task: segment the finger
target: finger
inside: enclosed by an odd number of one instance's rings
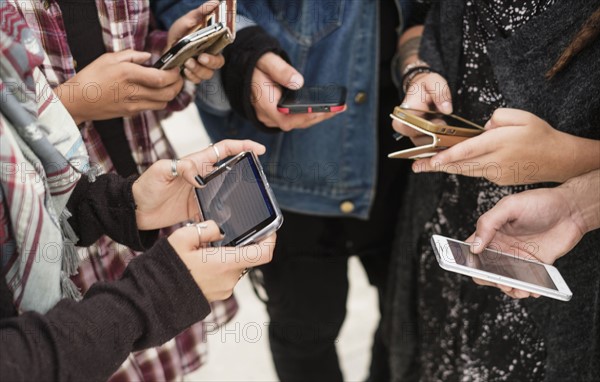
[[[169,241],[175,243],[178,249],[195,250],[209,243],[221,240],[222,238],[221,230],[214,221],[206,221],[200,223],[187,226],[178,229],[169,237]]]
[[[129,117],[137,115],[143,111],[152,110],[164,110],[167,106],[167,102],[158,101],[138,100],[126,100],[125,104],[124,116],[129,116]]]
[[[251,151],[260,156],[266,152],[265,146],[256,142],[249,140],[224,140],[214,144],[214,145],[219,153],[219,158],[217,158],[215,150],[211,147],[209,147],[199,152],[187,156],[181,159],[183,160],[188,160],[194,163],[197,172],[192,176],[199,175],[204,176],[207,172],[212,170],[212,165],[217,162],[217,159],[221,160],[227,157],[239,154],[244,151]],[[197,184],[197,182],[193,182],[190,184]]]
[[[290,89],[300,89],[304,84],[304,78],[297,70],[275,53],[269,52],[262,56],[257,63],[256,67],[266,74],[277,83]]]
[[[472,278],[475,283],[482,286],[488,286],[497,287],[497,284],[490,282],[486,280],[481,279],[473,277],[474,278]]]
[[[142,64],[147,61],[151,58],[151,53],[147,52],[136,51],[131,49],[127,49],[116,53],[110,53],[116,58],[118,62],[128,62],[136,64]]]
[[[443,166],[450,163],[456,162],[467,161],[489,152],[489,146],[492,136],[485,133],[475,137],[467,139],[437,154],[430,159],[432,166]]]
[[[188,157],[180,159],[177,163],[177,171],[186,182],[192,186],[196,188],[202,188],[202,185],[197,182],[196,176],[201,174],[201,172],[197,165],[195,161]]]
[[[176,21],[178,25],[185,29],[190,29],[204,23],[206,15],[210,14],[218,5],[219,1],[215,0],[207,1],[198,7],[190,11]]]
[[[202,78],[201,78],[198,76],[192,71],[186,67],[183,71],[184,76],[190,81],[194,83],[194,84],[198,84],[202,82]]]
[[[413,128],[399,121],[400,120],[393,119],[392,124],[393,129],[397,132],[412,139],[413,137],[424,136],[426,136],[424,134]]]
[[[197,58],[198,63],[210,69],[216,70],[221,68],[224,65],[225,61],[224,56],[221,54],[217,55],[213,55],[205,53],[203,53]]]
[[[471,246],[474,253],[481,253],[485,247],[489,246],[499,230],[501,230],[504,225],[515,219],[523,208],[519,202],[519,198],[509,197],[505,197],[494,207],[479,217],[477,223],[473,241],[475,243],[479,243],[475,246]]]
[[[416,160],[411,167],[413,172],[416,173],[442,171],[440,166],[432,166],[430,158]]]
[[[529,292],[518,289],[514,289],[513,291],[516,298],[520,299],[529,298],[531,294]]]
[[[190,58],[190,62],[185,65],[186,69],[187,69],[193,73],[195,77],[199,78],[201,80],[207,80],[211,79],[214,75],[214,70],[208,68],[200,65],[194,60]],[[193,69],[189,68],[193,67]]]
[[[183,85],[183,79],[180,77],[178,81],[164,88],[156,89],[145,87],[139,87],[130,98],[126,99],[134,102],[139,101],[164,102],[169,102],[175,98],[180,92]]]
[[[442,76],[434,72],[433,74],[426,77],[426,89],[430,96],[436,109],[441,112],[445,114],[449,114],[453,111],[451,95],[447,82]]]
[[[158,89],[170,86],[180,80],[181,76],[178,67],[167,70],[164,70],[136,65],[132,65],[126,69],[128,69],[128,79],[135,84],[151,88]]]
[[[339,113],[308,113],[306,114],[282,115],[283,118],[279,125],[280,128],[285,131],[289,131],[294,129],[307,128],[334,117]]]
[[[221,159],[231,156],[236,155],[241,152],[246,151],[251,151],[258,155],[263,155],[266,151],[265,146],[259,143],[255,142],[251,140],[223,140],[214,144],[219,148]]]
[[[269,263],[272,259],[274,249],[276,242],[276,235],[275,233],[257,243],[243,247],[240,247],[239,266],[241,269],[259,266]]]
[[[504,126],[520,126],[527,125],[533,116],[533,114],[523,110],[518,109],[504,108],[500,108],[495,110],[492,116],[485,126],[485,129],[492,129]]]

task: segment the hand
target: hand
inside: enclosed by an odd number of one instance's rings
[[[167,71],[142,66],[150,57],[150,53],[128,50],[119,52],[103,54],[70,79],[54,90],[77,124],[87,121],[101,120],[134,115],[146,110],[162,110],[180,92],[183,85],[183,81],[177,68]]]
[[[408,108],[419,110],[428,110],[437,111],[445,114],[449,114],[453,111],[451,94],[446,79],[436,73],[422,73],[415,76],[407,86],[407,93],[402,104]],[[419,146],[431,141],[431,138],[398,121],[394,120],[392,124],[394,130],[403,135],[409,137],[415,145]]]
[[[503,198],[496,206],[484,214],[478,219],[476,232],[467,241],[472,242],[471,251],[478,254],[490,245],[495,250],[507,253],[515,253],[520,257],[537,260],[547,264],[551,264],[574,248],[588,230],[580,211],[576,204],[577,196],[572,193],[569,187],[559,187],[552,189],[540,189],[527,191]],[[478,279],[474,279],[477,284],[484,285],[496,286],[510,296],[516,298],[537,297],[532,293]]]
[[[529,184],[543,182],[563,182],[571,178],[598,168],[597,153],[600,149],[600,141],[596,141],[577,137],[555,130],[547,122],[528,112],[515,109],[497,109],[485,127],[487,132],[464,141],[427,159],[419,160],[413,164],[413,172],[440,171],[474,177],[483,177],[499,185],[508,185]]]
[[[215,9],[219,2],[211,0],[203,4],[197,8],[189,12],[174,22],[168,32],[167,45],[167,50],[173,46],[178,41],[194,30],[199,25],[205,23],[205,17]],[[224,59],[222,55],[214,55],[203,53],[197,58],[190,58],[185,61],[183,72],[186,78],[198,85],[203,80],[207,80],[213,77],[215,71],[221,68],[224,64]]]
[[[132,191],[136,205],[136,220],[139,230],[150,230],[167,227],[186,220],[199,220],[199,208],[195,196],[194,187],[202,187],[194,179],[196,175],[204,176],[213,169],[213,165],[217,159],[213,148],[208,148],[183,158],[177,164],[178,177],[173,177],[171,169],[172,160],[159,160],[146,170],[133,185]],[[252,141],[225,140],[215,144],[218,148],[222,159],[226,157],[235,155],[243,151],[252,151],[259,156],[265,153],[265,147]]]
[[[197,227],[193,226],[180,228],[170,235],[168,240],[188,269],[207,300],[210,302],[223,300],[231,296],[233,289],[239,280],[242,273],[245,269],[265,264],[271,261],[276,240],[275,233],[257,244],[235,248],[202,248],[201,246],[210,242],[221,240],[222,236],[217,225],[212,221],[206,222],[206,228],[200,228],[200,236]]]
[[[330,118],[331,118],[339,113],[316,113],[298,114],[290,115],[281,113],[277,109],[277,104],[281,98],[282,94],[281,86],[296,90],[301,88],[304,84],[304,80],[301,74],[279,56],[270,52],[263,55],[258,61],[252,77],[252,100],[257,117],[262,123],[268,127],[279,128],[284,131],[289,131],[300,128],[307,128]]]

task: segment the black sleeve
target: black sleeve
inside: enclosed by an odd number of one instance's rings
[[[276,39],[269,35],[260,26],[252,26],[241,30],[237,34],[234,43],[225,48],[223,52],[225,59],[225,64],[222,69],[222,79],[225,92],[234,111],[251,122],[258,128],[267,132],[278,132],[278,129],[269,128],[259,121],[257,117],[251,100],[252,76],[255,67],[260,57],[266,53],[271,52],[279,55],[288,62],[290,62],[289,58]]]
[[[424,25],[429,10],[431,6],[431,2],[422,0],[418,0],[412,2],[411,12],[405,29],[413,26],[420,25]]]
[[[127,357],[130,352],[162,344],[193,324],[204,318],[210,311],[210,307],[185,265],[179,258],[166,239],[162,239],[148,252],[132,260],[120,280],[112,282],[99,282],[94,284],[81,302],[64,299],[45,315],[32,312],[0,321],[0,376],[3,381],[106,381]]]
[[[115,174],[106,174],[98,177],[95,182],[90,182],[84,178],[78,182],[68,202],[67,207],[72,216],[68,221],[80,239],[77,246],[90,246],[103,235],[107,235],[117,242],[138,251],[142,251],[150,247],[156,240],[158,236],[158,230],[152,231],[138,231],[135,213],[135,204],[132,191],[132,185],[138,179],[137,175],[125,179]]]
[[[419,56],[422,59],[434,69],[439,72],[445,77],[443,60],[441,54],[442,51],[441,46],[440,30],[441,26],[440,24],[441,2],[437,2],[431,6],[431,8],[427,15],[423,34],[420,45]]]

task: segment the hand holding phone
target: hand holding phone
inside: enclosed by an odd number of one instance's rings
[[[215,55],[219,54],[223,48],[235,40],[236,0],[221,0],[217,2],[208,2],[189,12],[174,23],[169,32],[169,45],[172,45],[154,65],[155,68],[167,70],[176,67],[183,68],[187,61],[204,53]],[[182,31],[188,31],[192,29],[190,33],[184,36]],[[190,71],[192,68],[187,67]]]
[[[436,258],[441,268],[453,272],[473,277],[485,281],[485,285],[501,285],[522,290],[560,300],[567,301],[571,299],[572,293],[557,268],[537,261],[530,256],[526,257],[504,253],[487,248],[477,254],[472,253],[470,244],[438,235],[432,235],[431,242]]]
[[[300,73],[291,65],[274,53],[270,52],[261,56],[254,70],[252,78],[252,83],[256,85],[252,87],[251,102],[254,108],[257,119],[267,127],[278,128],[284,131],[290,131],[294,129],[299,129],[308,128],[327,119],[334,117],[338,113],[284,114],[277,110],[277,104],[281,98],[284,89],[298,89],[303,87],[304,83],[304,79]]]

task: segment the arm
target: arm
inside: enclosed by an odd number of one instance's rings
[[[151,251],[131,261],[120,281],[94,284],[81,302],[63,300],[45,315],[29,312],[19,317],[0,321],[0,374],[4,380],[19,381],[44,380],[107,380],[131,352],[163,343],[194,323],[202,319],[210,312],[210,308],[187,268],[164,238]]]
[[[136,205],[132,191],[132,187],[138,176],[135,176],[125,179],[115,174],[107,174],[98,177],[96,181],[92,183],[85,178],[80,180],[76,186],[67,204],[67,208],[72,214],[69,223],[79,237],[78,246],[89,246],[105,234],[109,236],[119,243],[124,244],[133,249],[140,251],[150,247],[158,236],[158,231],[139,231],[136,220]]]

